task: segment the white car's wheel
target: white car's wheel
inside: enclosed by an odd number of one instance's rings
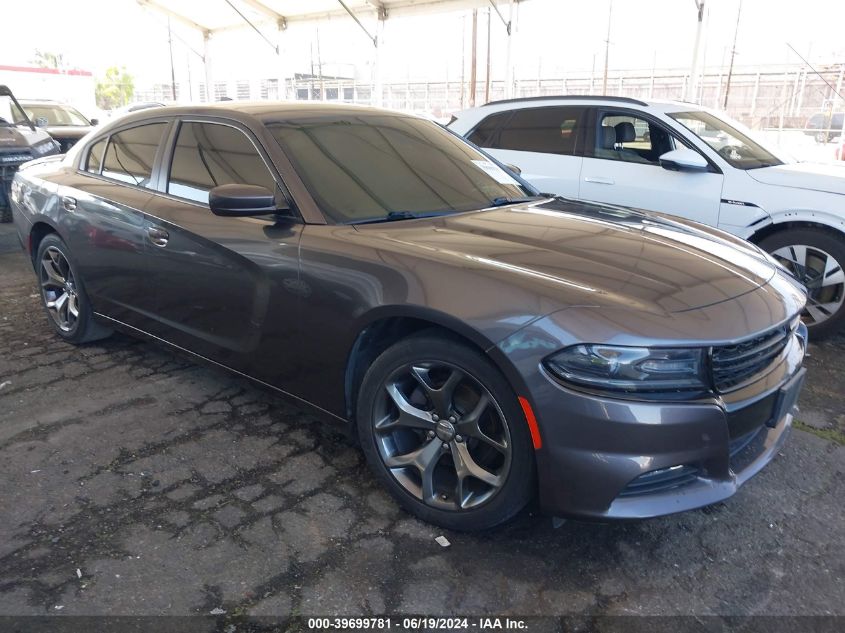
[[[760,246],[780,262],[806,286],[808,293],[808,302],[803,317],[812,338],[823,338],[841,329],[845,320],[845,237],[820,229],[809,228],[781,231],[762,240]]]

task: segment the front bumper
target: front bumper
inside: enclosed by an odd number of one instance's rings
[[[804,351],[804,339],[794,335],[780,363],[759,380],[730,394],[699,402],[647,402],[605,398],[568,389],[539,368],[543,381],[532,380],[535,409],[541,418],[542,448],[536,452],[540,502],[543,512],[556,516],[603,520],[648,518],[685,511],[723,501],[774,458],[790,432],[797,397],[805,371],[801,367]]]

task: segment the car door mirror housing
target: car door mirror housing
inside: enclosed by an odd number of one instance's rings
[[[95,118],[91,118],[89,122],[90,122],[91,126],[97,126],[99,123],[99,119]]]
[[[209,191],[209,208],[215,215],[227,217],[245,217],[272,214],[287,211],[287,207],[280,208],[276,203],[274,194],[267,188],[255,185],[237,184],[228,184],[215,187]]]
[[[678,171],[706,171],[709,167],[707,160],[702,157],[698,152],[688,148],[680,148],[665,153],[659,157],[660,165],[667,170]]]

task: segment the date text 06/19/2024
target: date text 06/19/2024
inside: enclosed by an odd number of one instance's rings
[[[308,630],[395,630],[399,631],[440,630],[475,630],[482,631],[505,630],[524,630],[528,628],[525,620],[517,618],[501,617],[448,617],[420,616],[392,617],[336,617],[308,618],[307,625]]]

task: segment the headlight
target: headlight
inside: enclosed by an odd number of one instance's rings
[[[38,144],[32,147],[33,153],[37,156],[43,156],[52,152],[56,150],[60,147],[54,140],[50,139]]]
[[[543,364],[551,373],[565,382],[597,390],[636,393],[650,392],[675,393],[703,392],[710,389],[704,375],[705,349],[623,347],[593,344],[579,344],[565,349],[546,358]]]
[[[10,191],[12,200],[16,203],[20,204],[22,199],[22,192],[20,183],[16,180],[12,180]]]

